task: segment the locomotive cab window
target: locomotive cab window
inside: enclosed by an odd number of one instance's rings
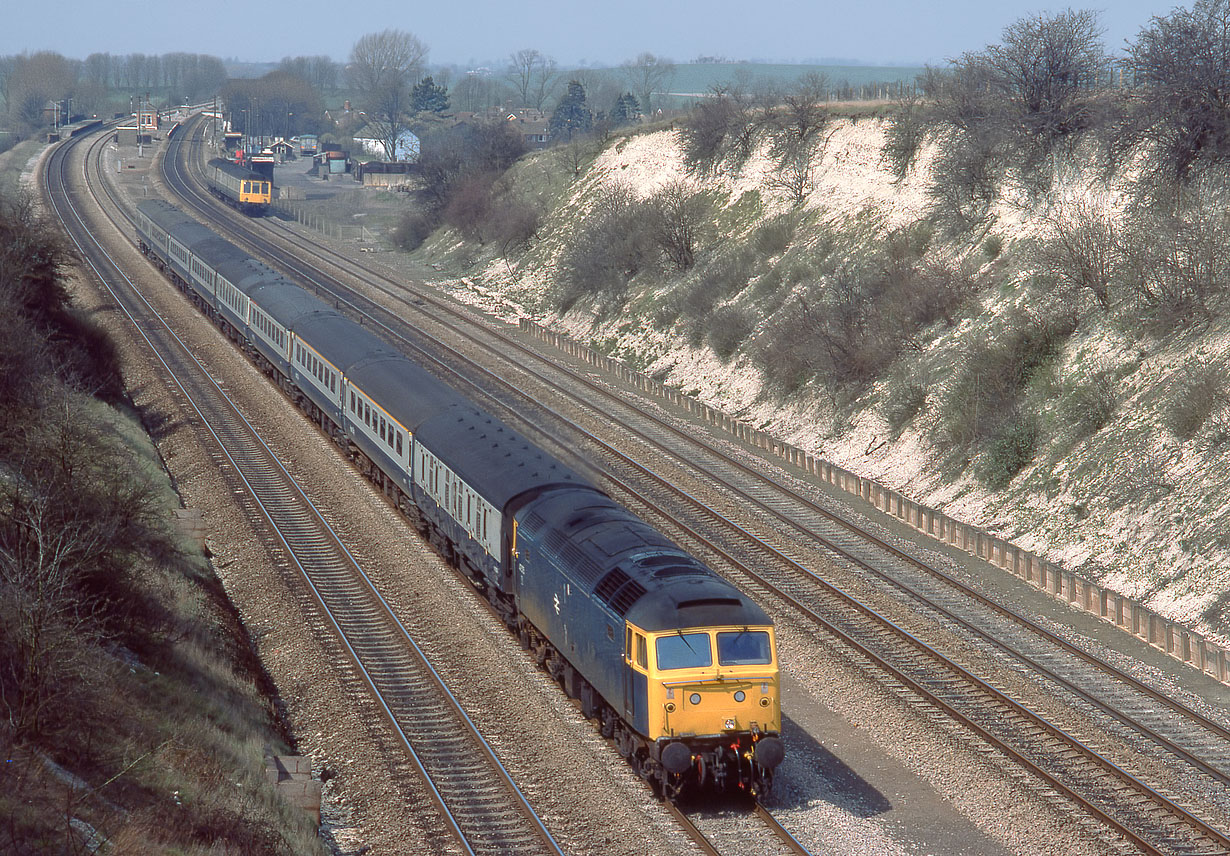
[[[702,633],[679,633],[674,635],[658,637],[655,641],[655,650],[658,670],[670,670],[708,667],[712,665],[712,653],[709,634]]]
[[[647,646],[646,639],[643,635],[637,634],[636,638],[637,646],[637,664],[643,668],[648,668]]]
[[[717,639],[719,661],[720,665],[767,665],[771,663],[771,646],[768,632],[762,631],[718,632]]]

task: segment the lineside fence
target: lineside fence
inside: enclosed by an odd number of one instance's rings
[[[711,426],[773,456],[826,483],[857,496],[923,534],[956,547],[1008,571],[1039,590],[1106,621],[1221,682],[1230,686],[1230,653],[1226,647],[1160,615],[1140,603],[1041,558],[998,537],[911,500],[892,489],[819,458],[664,385],[616,360],[529,320],[521,319],[519,329],[571,356],[612,375],[642,391],[660,397]]]
[[[304,205],[297,205],[292,201],[280,199],[272,199],[270,205],[271,209],[282,215],[320,233],[327,238],[369,243],[374,246],[379,246],[379,233],[362,225],[339,223]]]

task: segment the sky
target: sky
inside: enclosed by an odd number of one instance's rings
[[[200,53],[252,62],[275,62],[287,56],[323,54],[345,62],[355,41],[364,34],[390,28],[412,32],[428,45],[430,63],[468,67],[503,65],[511,52],[534,47],[563,65],[613,65],[646,51],[683,63],[701,56],[783,62],[849,60],[876,65],[933,65],[997,42],[1005,26],[1022,17],[1067,9],[1012,0],[842,0],[621,0],[598,2],[591,0],[481,0],[410,2],[403,0],[369,0],[354,7],[336,0],[284,0],[280,2],[161,0],[55,0],[51,3],[9,2],[0,31],[0,56],[49,49],[79,60],[94,52],[160,54],[170,52]],[[1156,16],[1165,16],[1177,5],[1163,0],[1116,0],[1105,6],[1071,6],[1100,9],[1107,47],[1115,54]]]

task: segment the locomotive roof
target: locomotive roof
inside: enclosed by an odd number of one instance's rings
[[[584,478],[489,414],[481,411],[466,400],[420,423],[416,439],[497,508],[503,511],[509,501],[526,492],[543,489],[552,485],[565,485],[592,488]]]
[[[326,311],[312,314],[302,317],[292,325],[295,335],[310,345],[327,360],[344,373],[348,373],[351,366],[364,359],[382,353],[396,353],[392,348],[366,329],[327,307]]]
[[[652,633],[690,627],[764,625],[772,623],[766,613],[733,585],[667,539],[663,534],[602,493],[565,490],[546,494],[526,507],[520,522],[547,551],[554,553],[573,580],[630,622]]]
[[[459,394],[400,353],[383,353],[358,362],[347,371],[349,381],[380,404],[388,413],[413,432],[417,433],[420,424],[426,419],[462,402]]]

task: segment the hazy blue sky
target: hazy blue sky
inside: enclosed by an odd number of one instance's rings
[[[809,2],[805,0],[630,0],[596,3],[585,0],[431,0],[415,3],[393,0],[348,3],[335,0],[214,0],[53,0],[42,2],[8,2],[0,32],[0,55],[50,49],[80,59],[93,52],[157,54],[179,50],[250,61],[276,61],[285,56],[325,54],[344,61],[358,36],[390,27],[413,32],[429,45],[431,62],[464,65],[502,62],[513,50],[532,46],[564,63],[614,64],[645,50],[685,62],[700,55],[786,61],[840,57],[876,64],[934,64],[997,41],[1004,27],[1021,16],[1069,8],[1009,0],[865,0],[861,2]],[[1156,15],[1166,15],[1176,5],[1160,0],[1116,0],[1101,11],[1108,47],[1116,52]]]

